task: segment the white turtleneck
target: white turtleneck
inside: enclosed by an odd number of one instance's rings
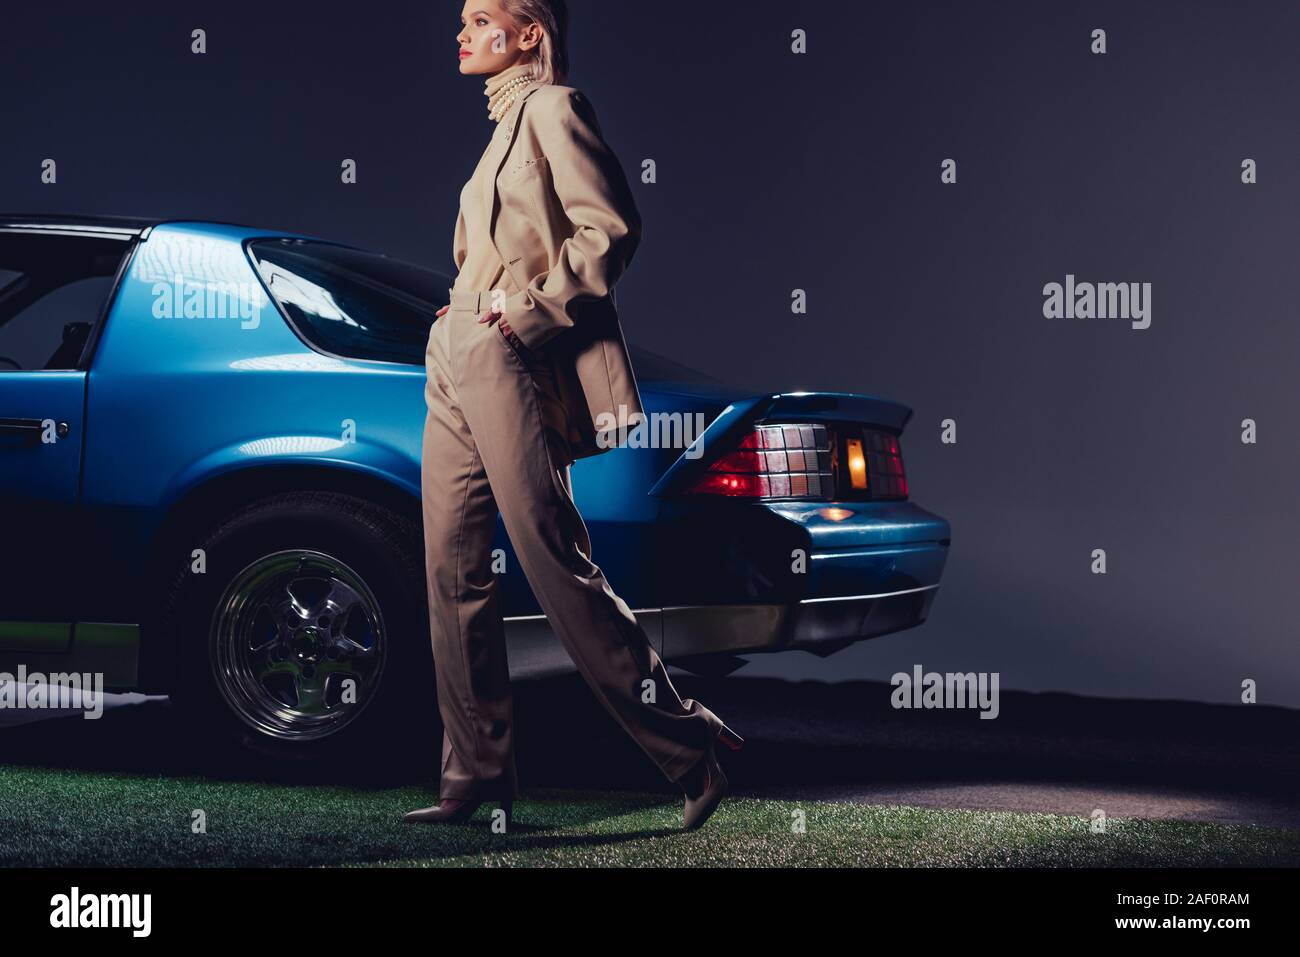
[[[529,86],[532,81],[532,60],[524,60],[489,77],[485,82],[485,95],[487,96],[489,117],[495,122],[499,122],[517,99]]]

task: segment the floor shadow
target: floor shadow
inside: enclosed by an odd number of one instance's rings
[[[1054,693],[1001,692],[998,718],[989,721],[974,710],[910,710],[891,707],[891,686],[883,682],[791,682],[767,678],[709,679],[674,674],[677,692],[704,702],[747,740],[742,752],[723,756],[736,795],[907,802],[909,795],[931,796],[940,806],[965,793],[975,805],[1051,811],[1050,789],[1151,796],[1174,806],[1188,795],[1257,804],[1265,812],[1242,811],[1243,821],[1262,816],[1268,823],[1300,827],[1300,712],[1276,707],[1096,698]],[[412,727],[412,736],[427,735],[427,759],[410,763],[410,740],[401,759],[378,750],[361,769],[260,760],[217,766],[193,749],[186,728],[175,725],[167,699],[126,696],[94,721],[65,716],[0,728],[0,762],[96,770],[173,774],[198,773],[243,779],[385,787],[416,783],[434,789],[440,742],[430,729]],[[578,675],[515,684],[516,751],[521,786],[679,793],[602,708]]]

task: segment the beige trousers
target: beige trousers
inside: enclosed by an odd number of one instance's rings
[[[587,530],[572,498],[564,410],[555,390],[555,370],[546,350],[517,352],[493,322],[479,324],[476,318],[492,305],[488,294],[454,291],[451,310],[432,325],[426,352],[426,416],[422,452],[422,500],[430,622],[439,709],[444,727],[439,798],[498,799],[519,796],[513,746],[512,703],[498,584],[489,552],[499,509],[519,563],[552,628],[599,701],[672,782],[700,760],[715,739],[721,721],[698,701],[679,698],[661,661],[629,607],[609,586],[600,568],[592,562]]]

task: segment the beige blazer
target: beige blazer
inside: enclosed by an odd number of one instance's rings
[[[579,90],[568,86],[534,83],[500,122],[486,153],[496,180],[486,221],[492,224],[489,240],[517,289],[505,299],[504,316],[526,347],[555,357],[558,390],[568,413],[570,446],[575,459],[607,451],[619,426],[630,428],[644,412],[614,300],[614,286],[631,261],[641,236],[641,219],[622,168],[602,136],[591,104]],[[460,270],[468,251],[463,213],[457,219],[454,247],[455,265]]]

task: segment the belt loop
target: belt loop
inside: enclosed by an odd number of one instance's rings
[[[482,303],[483,292],[481,291],[476,292],[475,311],[476,316],[481,314],[483,312]]]

